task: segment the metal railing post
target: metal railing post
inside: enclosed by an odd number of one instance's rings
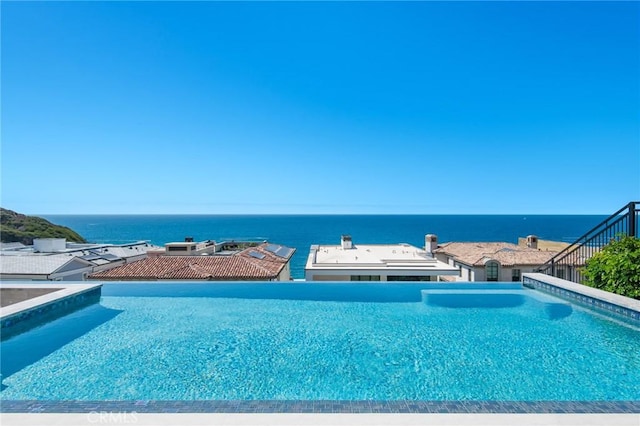
[[[628,235],[632,237],[636,237],[637,235],[636,224],[636,217],[635,202],[630,202],[628,208]]]

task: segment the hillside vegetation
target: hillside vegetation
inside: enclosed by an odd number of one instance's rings
[[[74,231],[67,227],[56,225],[40,217],[23,215],[7,209],[0,208],[0,236],[1,242],[20,242],[27,245],[33,244],[33,238],[65,238],[70,242],[86,242],[84,238]]]

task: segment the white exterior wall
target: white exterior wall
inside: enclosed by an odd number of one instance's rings
[[[459,281],[464,281],[462,282],[472,281],[472,269],[462,265],[460,265],[461,275],[458,280]]]
[[[291,276],[290,261],[287,261],[287,262],[277,278],[278,281],[289,281],[291,280]]]
[[[453,265],[453,258],[445,254],[436,252],[434,255],[435,259],[444,263],[446,263],[450,265]]]
[[[478,267],[474,267],[473,270],[474,274],[473,279],[473,281],[486,281],[486,273],[484,267],[480,268]]]
[[[500,266],[499,269],[499,281],[509,281],[509,283],[512,279],[512,267],[504,267]]]

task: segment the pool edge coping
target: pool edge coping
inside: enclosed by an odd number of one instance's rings
[[[100,299],[102,284],[57,284],[52,283],[42,284],[9,284],[0,282],[0,288],[19,289],[55,288],[55,291],[19,302],[0,308],[0,325],[1,337],[3,341],[15,335],[20,334],[40,325],[44,319],[51,320],[60,316],[64,316],[76,310],[96,302]]]
[[[522,280],[522,286],[545,292],[575,303],[581,304],[595,310],[601,310],[614,317],[630,321],[640,326],[640,300],[634,299],[587,286],[544,274],[540,273],[524,273]]]
[[[96,284],[58,284],[55,282],[44,284],[7,284],[0,281],[0,290],[4,288],[11,289],[49,289],[53,288],[57,289],[49,293],[19,302],[0,308],[0,320],[3,321],[37,308],[43,307],[71,297],[85,293],[98,288],[102,287],[102,283]]]

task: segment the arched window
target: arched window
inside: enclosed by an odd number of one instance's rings
[[[485,264],[486,276],[486,280],[489,281],[498,281],[499,273],[499,267],[498,263],[494,261],[490,261]]]

